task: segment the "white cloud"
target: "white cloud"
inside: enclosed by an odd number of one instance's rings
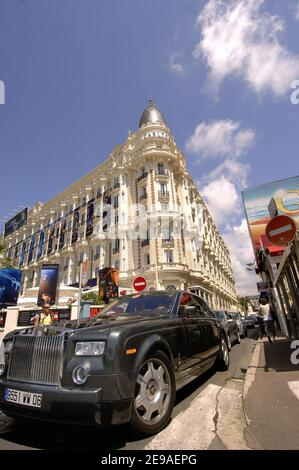
[[[170,57],[170,67],[172,71],[180,75],[184,73],[184,67],[180,61],[180,54],[177,52],[173,52]]]
[[[197,24],[201,29],[201,40],[196,46],[193,53],[195,58],[204,58],[209,68],[209,85],[216,91],[222,81],[229,75],[239,76],[246,80],[253,89],[258,93],[270,91],[276,96],[280,96],[289,91],[290,83],[299,76],[299,57],[285,48],[279,40],[279,36],[284,30],[284,22],[277,16],[272,15],[262,9],[266,0],[208,0],[197,20]]]
[[[201,194],[206,202],[212,216],[216,223],[220,225],[224,223],[231,216],[240,212],[239,197],[235,185],[223,176],[221,177],[208,183],[208,184],[201,189]]]
[[[254,255],[248,231],[246,219],[242,219],[240,225],[234,226],[223,233],[224,238],[230,251],[232,266],[236,283],[236,287],[238,294],[244,296],[253,294],[257,294],[256,287],[256,283],[260,280],[255,273],[247,270],[247,263],[252,263],[254,259]]]
[[[227,159],[213,170],[208,173],[204,174],[201,180],[201,184],[206,184],[211,181],[216,180],[220,177],[223,176],[229,181],[233,183],[237,186],[243,188],[248,187],[247,179],[250,167],[249,163],[243,163],[236,160]]]
[[[237,158],[246,153],[252,145],[255,139],[255,132],[251,129],[242,129],[240,122],[228,120],[216,120],[209,123],[203,122],[196,127],[194,133],[186,142],[186,149],[200,156],[201,158],[226,156],[232,158]]]

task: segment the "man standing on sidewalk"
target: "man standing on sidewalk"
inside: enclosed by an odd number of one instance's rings
[[[266,334],[270,343],[272,343],[271,335],[271,333],[273,337],[273,341],[275,341],[275,328],[273,315],[271,313],[271,307],[267,298],[261,298],[260,301],[259,314],[263,317],[265,328]]]

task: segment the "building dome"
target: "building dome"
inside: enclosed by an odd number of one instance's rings
[[[162,123],[166,125],[167,126],[165,119],[163,115],[157,106],[153,103],[152,99],[149,99],[149,102],[142,114],[139,123],[139,127],[140,127],[145,124],[152,123]]]

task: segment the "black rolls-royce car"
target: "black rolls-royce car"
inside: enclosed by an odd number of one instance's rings
[[[229,354],[225,331],[204,301],[199,297],[188,292],[151,291],[121,297],[110,304],[95,318],[78,323],[74,321],[54,326],[30,328],[9,333],[4,339],[5,364],[0,366],[0,409],[6,414],[15,418],[25,418],[82,424],[111,425],[129,422],[139,434],[150,435],[160,431],[169,421],[175,401],[176,390],[204,372],[217,361],[219,367],[225,371],[229,365]]]

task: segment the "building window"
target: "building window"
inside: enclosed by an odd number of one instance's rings
[[[118,177],[114,179],[113,184],[113,188],[116,189],[120,187],[120,177]]]
[[[112,246],[112,250],[113,254],[119,253],[120,244],[120,240],[118,239],[114,239],[116,240],[113,240]]]
[[[119,217],[120,216],[116,215],[114,221],[114,222],[116,226],[119,222]]]
[[[165,250],[165,262],[168,263],[173,263],[173,250]]]
[[[119,195],[118,195],[114,197],[113,201],[113,205],[114,209],[117,209],[119,206]]]
[[[167,184],[163,182],[159,183],[159,195],[164,196],[168,195],[167,186]]]
[[[150,265],[150,253],[149,255],[148,253],[144,255],[144,265]]]
[[[120,261],[118,260],[117,259],[114,263],[114,266],[118,271],[120,267]]]
[[[121,270],[124,271],[126,270],[126,259],[124,258],[123,257],[122,262]]]
[[[164,164],[160,163],[158,163],[158,174],[160,175],[164,175],[165,173],[165,171]]]

